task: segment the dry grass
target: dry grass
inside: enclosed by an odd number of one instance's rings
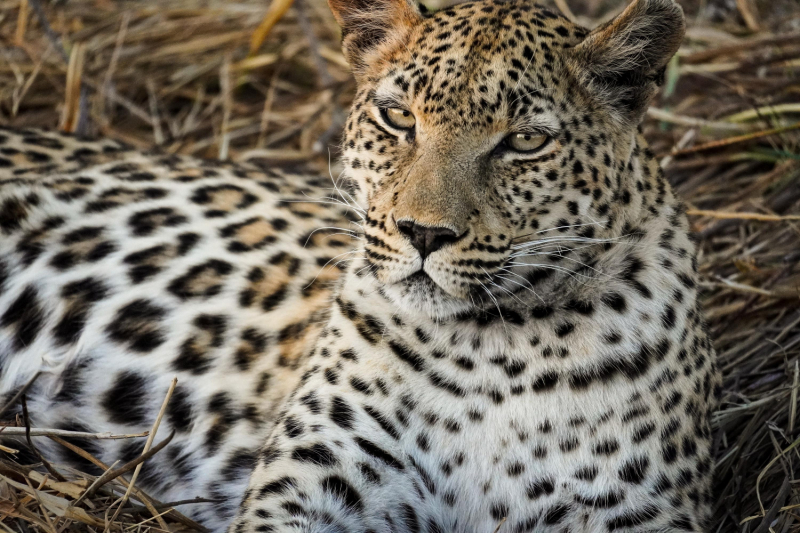
[[[644,129],[655,151],[663,156],[668,178],[690,205],[691,221],[700,238],[703,298],[725,378],[724,402],[715,416],[717,469],[714,532],[800,532],[800,424],[796,405],[800,381],[800,69],[800,11],[795,0],[686,0],[691,26],[678,59],[671,65],[663,94],[648,116]],[[0,124],[68,129],[119,138],[144,148],[158,143],[165,151],[217,157],[291,160],[313,158],[326,165],[354,87],[338,45],[338,31],[322,0],[297,0],[284,14],[279,11],[291,1],[273,0],[276,25],[250,55],[251,39],[268,13],[264,0],[72,0],[44,7],[52,29],[49,39],[37,19],[35,0],[0,0]],[[102,531],[126,485],[122,475],[88,492],[97,478],[55,464],[47,475],[4,459],[0,464],[0,528],[16,532]],[[192,530],[197,528],[173,510],[136,490],[110,529],[130,531]],[[568,5],[580,21],[604,20],[621,6],[620,0],[559,0],[555,5]]]

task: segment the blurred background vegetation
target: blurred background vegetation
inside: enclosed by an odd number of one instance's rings
[[[345,60],[339,50],[339,30],[323,0],[61,0],[0,0],[0,125],[59,127],[81,133],[111,135],[142,147],[161,145],[165,151],[215,157],[253,156],[256,149],[265,157],[307,158],[336,146],[336,131],[340,127],[354,87]],[[725,83],[708,79],[744,75],[730,67],[730,53],[698,60],[696,52],[713,47],[737,45],[747,52],[753,36],[791,35],[800,31],[800,0],[680,0],[687,14],[689,29],[686,44],[678,56],[691,58],[686,65],[676,63],[667,92],[666,109],[696,104],[679,97],[687,90]],[[625,7],[627,0],[545,0],[551,7],[590,27],[613,17]],[[753,94],[751,104],[773,103],[786,95],[775,95],[770,82]],[[768,48],[748,57],[759,63],[764,53],[770,54],[770,62],[750,66],[774,69],[776,48]],[[712,119],[733,110],[731,106],[707,110],[702,116]],[[426,0],[430,9],[456,3],[452,0]],[[764,77],[751,67],[746,73]]]

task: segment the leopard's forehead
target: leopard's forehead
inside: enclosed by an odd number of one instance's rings
[[[456,5],[427,15],[417,29],[421,34],[426,35],[437,31],[441,32],[434,35],[434,40],[446,42],[456,48],[470,46],[472,52],[483,54],[496,54],[514,47],[513,39],[520,41],[540,41],[570,46],[575,44],[585,37],[587,30],[575,24],[562,15],[553,11],[530,0],[485,0],[478,2],[469,2]]]
[[[491,0],[457,5],[426,16],[386,58],[371,78],[372,86],[369,96],[388,101],[397,100],[416,105],[415,111],[424,115],[428,123],[452,123],[453,118],[468,119],[472,128],[483,126],[504,130],[522,120],[538,117],[545,123],[532,126],[549,126],[547,114],[570,90],[569,77],[564,67],[563,53],[586,37],[587,31],[562,16],[532,2]]]
[[[517,70],[509,77],[520,79],[525,75],[528,62],[544,65],[552,63],[562,50],[576,45],[587,35],[588,31],[549,9],[526,1],[508,1],[489,0],[481,2],[462,4],[429,15],[410,33],[407,44],[397,51],[413,55],[429,70],[444,69],[442,62],[458,65],[466,75],[479,71],[483,68],[506,64],[510,65],[509,70]],[[527,62],[521,65],[517,64],[522,54]]]

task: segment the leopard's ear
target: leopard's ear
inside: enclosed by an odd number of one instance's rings
[[[382,45],[395,39],[402,39],[409,29],[421,22],[422,16],[416,3],[409,0],[328,0],[329,5],[337,21],[342,28],[343,38],[343,49],[346,57],[357,74],[370,62],[370,55]]]
[[[682,8],[673,0],[634,0],[625,11],[611,21],[590,32],[582,42],[572,49],[571,66],[583,85],[602,105],[607,106],[618,122],[629,125],[639,123],[658,87],[662,83],[666,66],[680,46],[685,30],[685,24]]]

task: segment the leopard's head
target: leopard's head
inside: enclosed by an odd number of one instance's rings
[[[439,317],[468,310],[494,291],[521,292],[547,273],[573,269],[561,261],[590,262],[600,243],[612,240],[642,207],[639,193],[655,170],[638,159],[637,127],[664,74],[665,67],[678,48],[684,32],[683,10],[672,0],[636,0],[613,21],[590,31],[528,0],[487,0],[463,4],[430,14],[406,0],[328,0],[343,30],[343,48],[357,78],[358,90],[345,130],[343,156],[346,175],[356,183],[358,204],[365,210],[365,256],[384,293],[401,305]]]

